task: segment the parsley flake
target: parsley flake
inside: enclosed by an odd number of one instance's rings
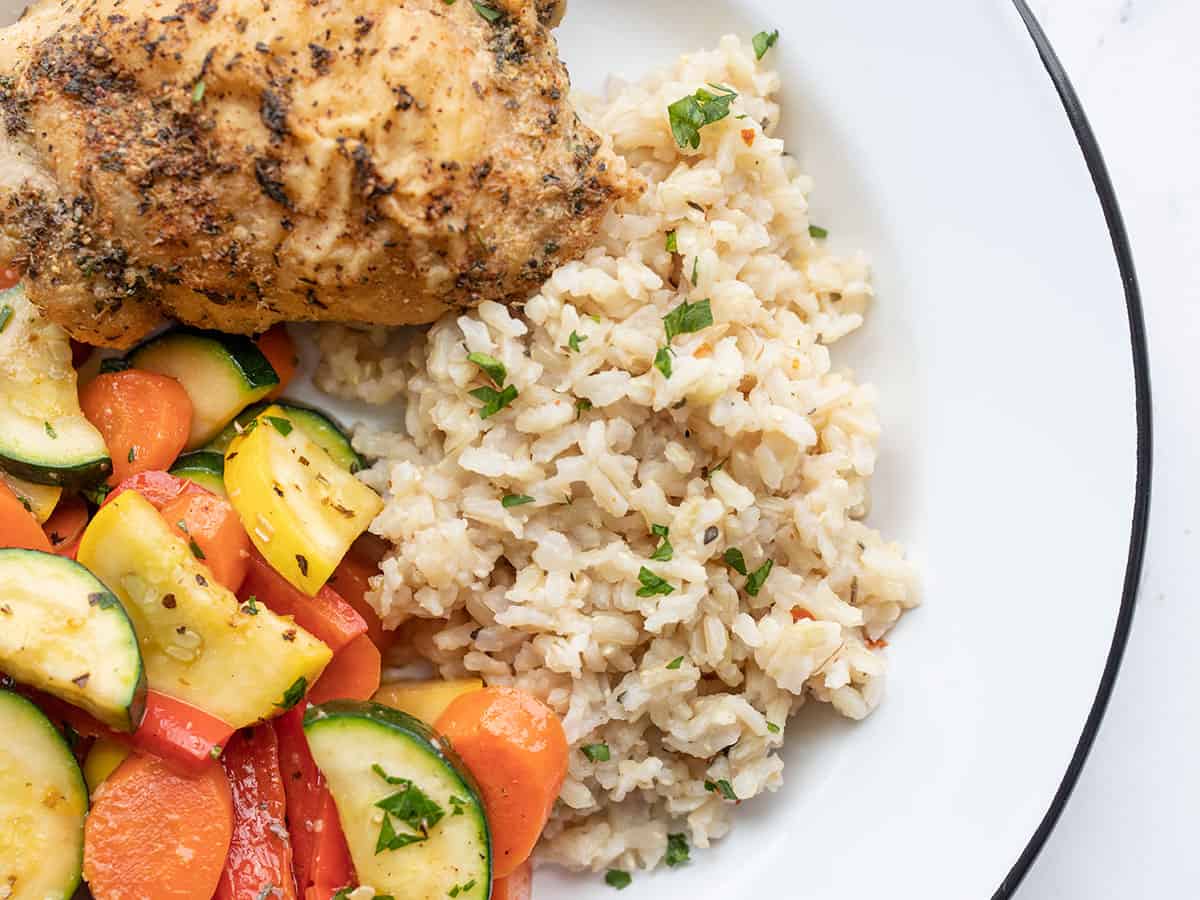
[[[284,693],[281,703],[276,703],[275,706],[286,711],[295,707],[304,697],[307,691],[307,681],[304,676],[300,676]]]
[[[507,509],[524,505],[534,502],[534,498],[527,495],[519,495],[511,494],[503,497],[501,501],[503,507]]]
[[[757,569],[748,576],[745,587],[748,594],[752,596],[757,596],[768,577],[772,569],[774,564],[773,560],[767,560]]]
[[[619,890],[623,890],[632,884],[632,876],[624,870],[610,869],[605,876],[605,883],[610,886]]]
[[[724,562],[744,577],[749,574],[742,552],[736,548],[728,548],[723,555]]]
[[[518,389],[510,384],[501,391],[497,391],[489,387],[483,387],[472,390],[469,394],[484,403],[480,411],[480,419],[486,419],[494,415],[512,403],[518,397]]]
[[[242,612],[248,615],[258,615],[258,607],[256,595],[250,595],[245,603],[241,608]]]
[[[194,538],[189,538],[189,547],[192,553],[195,558],[202,561],[206,559],[206,555],[205,554]]]
[[[698,286],[698,263],[699,261],[698,256],[694,257],[693,267],[691,275],[691,281],[693,286]]]
[[[464,815],[465,809],[467,802],[461,798],[453,795],[448,799],[453,811],[450,816],[459,816]]]
[[[673,554],[673,548],[668,539],[669,529],[667,526],[657,525],[652,525],[651,532],[662,540],[651,556],[651,560],[663,562],[672,560]]]
[[[581,749],[582,753],[592,762],[608,762],[611,758],[611,754],[608,745],[603,743],[584,745]]]
[[[498,388],[503,388],[507,377],[507,371],[504,364],[488,354],[473,352],[468,355],[467,360],[481,369]]]
[[[203,79],[199,79],[195,84],[192,91],[191,97],[193,104],[199,104],[203,99],[206,89],[206,84]]]
[[[12,306],[8,304],[0,305],[0,334],[6,329],[14,314]]]
[[[577,353],[580,352],[580,344],[588,339],[587,336],[582,336],[573,330],[568,339],[568,346],[572,351]]]
[[[49,421],[44,421],[44,429],[46,434],[52,439],[57,439],[58,435],[56,431]]]
[[[266,419],[280,434],[286,437],[292,432],[294,426],[291,421],[283,417],[271,416],[267,416]]]
[[[775,723],[771,722],[767,722],[766,726],[768,731],[773,734],[777,734],[781,732],[780,726]]]
[[[823,239],[828,237],[828,232],[825,228],[815,225],[810,225],[808,229],[810,236],[815,239]]]
[[[592,409],[593,405],[591,401],[585,398],[581,398],[576,401],[575,407],[577,414],[577,418],[582,415],[582,413]]]
[[[673,309],[663,318],[664,326],[668,343],[679,334],[694,333],[702,330],[713,324],[710,300],[706,299],[693,304],[685,301]]]
[[[777,42],[779,38],[779,32],[777,29],[770,32],[763,31],[756,34],[752,40],[753,47],[757,59],[761,60],[765,55]]]
[[[739,95],[730,89],[715,85],[710,85],[718,94],[701,87],[692,95],[686,96],[668,106],[669,123],[675,140],[681,149],[691,148],[698,149],[701,141],[700,129],[723,119],[729,115],[731,102]]]
[[[720,793],[726,800],[736,801],[738,798],[730,782],[724,778],[714,782],[710,780],[705,781],[704,786],[707,791],[715,793]]]
[[[136,458],[136,452],[135,447],[131,446],[128,452],[127,457],[127,461],[132,464]]]
[[[667,252],[674,253],[678,252],[677,234],[674,230],[667,233],[665,247]]]
[[[669,834],[665,861],[669,867],[675,867],[690,861],[690,850],[686,835],[682,834]]]
[[[671,350],[667,347],[660,347],[657,352],[654,359],[654,366],[663,374],[664,378],[668,379],[672,376],[673,366],[671,356]]]
[[[679,656],[666,664],[665,668],[669,670],[679,670],[684,660],[684,656]]]
[[[642,566],[637,577],[642,586],[636,593],[638,597],[651,597],[657,595],[668,595],[674,592],[675,588],[663,579],[656,575],[647,568]]]
[[[390,785],[398,786],[402,789],[373,804],[385,812],[376,848],[376,854],[389,850],[393,850],[428,839],[429,830],[445,816],[445,811],[409,779],[388,775],[377,762],[371,769]],[[392,816],[406,825],[415,833],[397,833],[391,823]]]
[[[504,12],[478,0],[472,0],[472,4],[478,14],[491,24],[494,24],[505,16]]]

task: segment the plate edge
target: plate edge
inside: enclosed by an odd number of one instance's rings
[[[1151,494],[1152,450],[1152,413],[1149,356],[1142,303],[1130,242],[1115,190],[1097,140],[1074,87],[1040,23],[1025,0],[1012,0],[1057,92],[1090,173],[1105,218],[1124,289],[1133,361],[1137,434],[1135,496],[1121,604],[1111,645],[1098,689],[1070,762],[1050,805],[1031,838],[993,895],[991,900],[1010,900],[1052,833],[1076,785],[1099,730],[1118,675],[1132,625],[1146,545]]]

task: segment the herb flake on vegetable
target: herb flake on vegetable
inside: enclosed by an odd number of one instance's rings
[[[742,552],[736,548],[729,548],[723,553],[723,558],[727,565],[744,576],[748,575],[748,570]]]
[[[269,416],[265,418],[280,434],[286,437],[292,432],[294,426],[290,420],[282,417],[273,416]]]
[[[712,325],[713,319],[710,300],[706,299],[693,304],[685,300],[663,317],[664,326],[668,342],[678,335],[697,332]]]
[[[517,495],[511,494],[503,497],[501,501],[503,507],[507,509],[524,505],[534,502],[534,498],[527,495]]]
[[[767,560],[757,569],[749,575],[745,586],[747,593],[753,596],[757,596],[768,577],[774,565],[773,560]]]
[[[679,670],[684,660],[684,656],[679,656],[666,664],[665,668],[669,670]]]
[[[507,377],[507,370],[503,363],[488,354],[474,352],[467,355],[467,360],[481,369],[498,388],[503,388]]]
[[[739,95],[731,89],[716,85],[710,85],[717,93],[702,87],[693,94],[688,95],[669,105],[668,110],[669,123],[675,140],[681,149],[691,148],[698,149],[701,141],[700,129],[723,119],[729,115],[731,102]]]
[[[642,566],[637,577],[642,586],[637,592],[637,597],[650,597],[658,595],[668,595],[674,592],[675,588],[663,579],[656,575],[647,568]]]
[[[603,743],[584,745],[581,749],[584,755],[592,762],[606,762],[611,760],[611,754],[608,745]]]
[[[14,314],[12,306],[8,304],[0,305],[0,334],[6,329]]]
[[[497,391],[489,387],[483,387],[472,390],[470,394],[485,405],[479,410],[481,419],[486,419],[501,411],[513,402],[518,397],[518,389],[510,384],[501,391]]]
[[[44,429],[47,435],[52,439],[57,439],[58,435],[56,431],[49,421],[44,421]]]
[[[202,561],[206,559],[206,556],[201,548],[193,537],[189,537],[189,547],[192,553],[195,558]]]
[[[761,60],[765,55],[777,42],[779,38],[779,32],[777,29],[770,32],[763,31],[756,34],[752,40],[753,47],[757,59]]]
[[[274,704],[279,708],[285,711],[294,708],[304,697],[307,691],[307,681],[304,676],[300,676],[285,692],[282,699],[282,703]]]
[[[686,835],[681,834],[669,834],[665,861],[669,867],[675,867],[690,861],[690,850]]]
[[[611,887],[621,890],[629,887],[632,882],[632,876],[624,870],[610,869],[605,876],[605,883]]]

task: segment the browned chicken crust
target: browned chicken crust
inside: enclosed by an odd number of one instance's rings
[[[624,166],[578,118],[567,100],[568,78],[547,25],[562,13],[558,0],[185,0],[42,0],[0,35],[0,256],[25,266],[30,297],[77,339],[100,345],[127,348],[169,317],[203,327],[253,334],[279,321],[316,320],[408,324],[430,322],[446,311],[487,301],[520,302],[536,291],[556,266],[583,254],[615,200],[632,190]]]

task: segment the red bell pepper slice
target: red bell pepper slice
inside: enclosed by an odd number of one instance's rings
[[[159,510],[185,493],[203,492],[210,493],[194,482],[160,471],[151,470],[136,474],[121,482],[107,494],[102,505],[106,505],[126,490],[132,490],[140,494]]]
[[[367,626],[363,618],[332,589],[325,585],[313,598],[296,588],[274,570],[256,549],[252,549],[248,572],[238,595],[243,604],[252,596],[279,616],[292,616],[298,625],[329,646],[335,654],[357,637],[367,632]]]
[[[379,690],[382,664],[380,651],[367,634],[359,636],[336,653],[310,691],[307,702],[316,705],[333,699],[368,700]]]
[[[20,689],[54,722],[65,731],[69,728],[82,737],[89,738],[105,737],[158,757],[182,770],[195,771],[202,768],[218,755],[233,731],[229,725],[196,707],[153,690],[147,691],[145,715],[133,735],[112,730],[85,711],[52,696],[29,688]]]
[[[366,534],[357,539],[333,573],[329,583],[342,598],[356,610],[366,623],[370,637],[381,653],[385,653],[395,641],[397,634],[396,630],[385,630],[378,614],[365,597],[369,587],[369,579],[379,574],[384,549],[373,535]]]
[[[226,746],[221,761],[231,788],[234,818],[232,838],[224,870],[212,900],[243,900],[247,898],[269,897],[273,900],[298,900],[292,868],[292,846],[285,822],[286,799],[276,735],[271,725],[261,725],[235,733]]]
[[[356,883],[349,852],[333,799],[311,755],[303,730],[303,707],[297,707],[272,721],[278,741],[281,767],[287,802],[286,816],[293,849],[293,863],[297,886],[306,900],[329,900],[339,889]]]

